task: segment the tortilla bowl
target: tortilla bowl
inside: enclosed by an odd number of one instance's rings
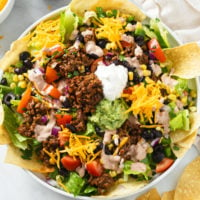
[[[108,196],[90,197],[76,196],[75,198],[73,195],[66,192],[60,189],[54,187],[47,183],[44,175],[40,173],[35,172],[27,171],[33,178],[41,184],[53,191],[54,191],[67,197],[78,199],[94,199],[98,198],[103,199],[101,198],[110,199],[114,199],[125,198],[125,197],[134,195],[133,197],[152,187],[152,186],[156,184],[171,172],[178,164],[181,158],[178,158],[174,163],[169,169],[160,175],[153,178],[151,182],[147,184],[146,183],[136,184],[119,184],[119,185],[115,191],[111,192]],[[59,15],[60,12],[64,11],[67,8],[65,7],[58,9],[43,17],[37,21],[26,30],[20,37],[21,39],[25,36],[31,31],[41,22]],[[176,37],[170,30],[170,29],[165,26],[165,27],[168,31],[170,34],[170,43],[174,46],[180,45],[181,44],[179,40]],[[192,78],[191,83],[196,88],[197,92],[199,91],[199,83],[197,79],[193,79]],[[188,150],[188,146],[183,148],[181,152],[183,154]],[[197,98],[197,102],[199,102],[198,99],[200,98],[199,93],[198,93]],[[147,21],[151,18],[147,18],[146,21]],[[197,105],[198,110],[199,109],[199,105]],[[6,142],[9,143],[9,141]]]

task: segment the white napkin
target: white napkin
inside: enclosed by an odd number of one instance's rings
[[[144,10],[149,16],[154,18],[157,17],[159,18],[177,34],[180,40],[184,43],[194,41],[200,41],[200,0],[133,0],[136,4]]]

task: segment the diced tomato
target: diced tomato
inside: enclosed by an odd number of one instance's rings
[[[31,98],[31,88],[27,88],[22,97],[22,99],[21,99],[17,108],[17,112],[19,113],[23,113],[25,108],[26,108],[26,107],[28,103]]]
[[[132,44],[125,41],[120,41],[121,44],[123,48],[127,47],[131,47],[132,45]]]
[[[53,56],[54,54],[54,58],[56,58],[60,56],[64,53],[63,49],[60,45],[56,45],[48,49],[47,54],[49,56]]]
[[[50,92],[49,95],[54,98],[56,99],[60,99],[58,98],[62,95],[61,94],[59,90],[57,88],[53,87]]]
[[[64,156],[61,160],[62,165],[68,170],[70,171],[74,171],[75,169],[81,165],[81,161],[78,159],[74,159],[73,157],[66,155],[68,156]]]
[[[103,61],[103,57],[101,57],[97,59],[92,63],[91,68],[91,72],[95,72],[97,68],[99,62]]]
[[[71,122],[72,118],[72,116],[67,114],[57,114],[55,115],[56,117],[56,121],[58,125],[65,125]]]
[[[174,160],[169,158],[164,158],[161,162],[156,165],[156,172],[159,173],[164,172],[166,170],[173,164]]]
[[[51,83],[59,78],[58,74],[56,70],[48,66],[47,65],[46,74],[46,81],[47,83]]]
[[[123,93],[126,94],[131,94],[132,92],[133,91],[129,88],[127,88],[123,90]]]
[[[161,48],[159,43],[158,43],[157,39],[154,38],[150,40],[147,45],[148,45],[148,47],[150,51],[155,57],[156,58],[161,62],[165,62],[166,60],[166,58]]]
[[[89,161],[86,165],[86,168],[89,174],[91,174],[93,176],[101,176],[101,175],[103,172],[103,167],[99,161],[95,160],[90,162]]]
[[[67,142],[69,141],[69,137],[71,136],[64,134],[66,133],[61,132],[60,131],[58,135],[59,141],[60,146],[64,146],[66,143]]]

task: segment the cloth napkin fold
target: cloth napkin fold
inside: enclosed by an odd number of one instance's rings
[[[144,10],[146,14],[153,18],[157,17],[161,19],[162,21],[163,22],[175,32],[180,40],[184,43],[195,41],[200,45],[200,0],[133,0],[138,6]],[[200,130],[198,134],[194,143],[200,154]]]
[[[180,40],[184,43],[185,43],[193,41],[199,41],[200,43],[200,0],[133,0],[136,4],[146,12],[149,16],[154,18],[157,17],[159,18],[177,34]]]

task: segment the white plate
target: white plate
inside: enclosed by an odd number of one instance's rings
[[[138,191],[134,192],[127,193],[126,195],[120,196],[109,197],[106,199],[124,199],[127,197],[134,196],[139,194],[149,189],[163,179],[171,172],[173,171],[173,170],[178,164],[182,158],[181,159],[177,159],[171,167],[166,171],[160,175],[156,177],[147,185],[139,189]],[[37,173],[34,173],[30,171],[27,171],[30,175],[32,177],[39,183],[46,187],[47,188],[55,192],[70,198],[80,199],[83,200],[87,200],[98,199],[94,197],[77,196],[75,198],[73,195],[66,192],[58,188],[56,188],[50,185],[45,181],[45,177],[41,174]],[[59,15],[60,12],[64,11],[66,7],[62,7],[62,8],[56,10],[46,15],[38,20],[25,30],[20,37],[20,38],[26,35],[27,34],[37,26],[40,22]],[[163,24],[170,34],[170,38],[169,39],[171,44],[172,44],[175,46],[182,44],[180,40],[177,37],[167,26]],[[197,107],[199,111],[199,103],[200,95],[198,91],[197,103]],[[194,82],[196,82],[196,87],[199,88],[199,83],[198,79],[194,79]],[[151,18],[147,18],[146,21],[149,22],[147,21]]]

